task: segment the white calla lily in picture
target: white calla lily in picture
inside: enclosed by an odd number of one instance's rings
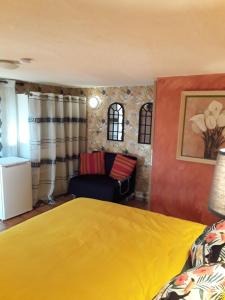
[[[185,160],[189,161],[214,164],[218,153],[219,149],[225,146],[225,91],[187,91],[189,92],[182,92],[180,115],[177,151],[177,159]]]

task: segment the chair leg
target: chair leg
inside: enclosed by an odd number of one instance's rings
[[[135,193],[130,194],[128,197],[126,197],[127,202],[128,201],[130,201],[135,199]]]

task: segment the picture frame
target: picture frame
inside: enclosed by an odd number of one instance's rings
[[[225,147],[225,91],[184,91],[181,95],[181,100],[179,120],[178,135],[176,159],[181,160],[199,163],[212,164],[213,166],[216,162],[217,153],[219,149]]]

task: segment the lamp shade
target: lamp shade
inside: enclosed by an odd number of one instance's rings
[[[98,108],[100,104],[100,100],[99,97],[95,96],[93,98],[92,96],[89,100],[89,106],[93,109],[97,109]]]
[[[209,210],[215,214],[216,215],[223,218],[225,217],[225,148],[219,150],[218,154],[215,168],[214,173],[211,190],[209,198]]]

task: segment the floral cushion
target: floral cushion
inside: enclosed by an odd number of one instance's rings
[[[202,264],[209,263],[224,262],[225,264],[225,220],[221,220],[206,228],[204,231],[193,244],[191,250],[191,255],[192,267],[198,266]]]
[[[198,267],[190,269],[174,278],[167,284],[163,287],[157,296],[155,296],[154,300],[175,300],[179,299],[192,300],[201,300],[205,299],[218,300],[222,300],[225,294],[225,264],[221,263],[204,265]]]

